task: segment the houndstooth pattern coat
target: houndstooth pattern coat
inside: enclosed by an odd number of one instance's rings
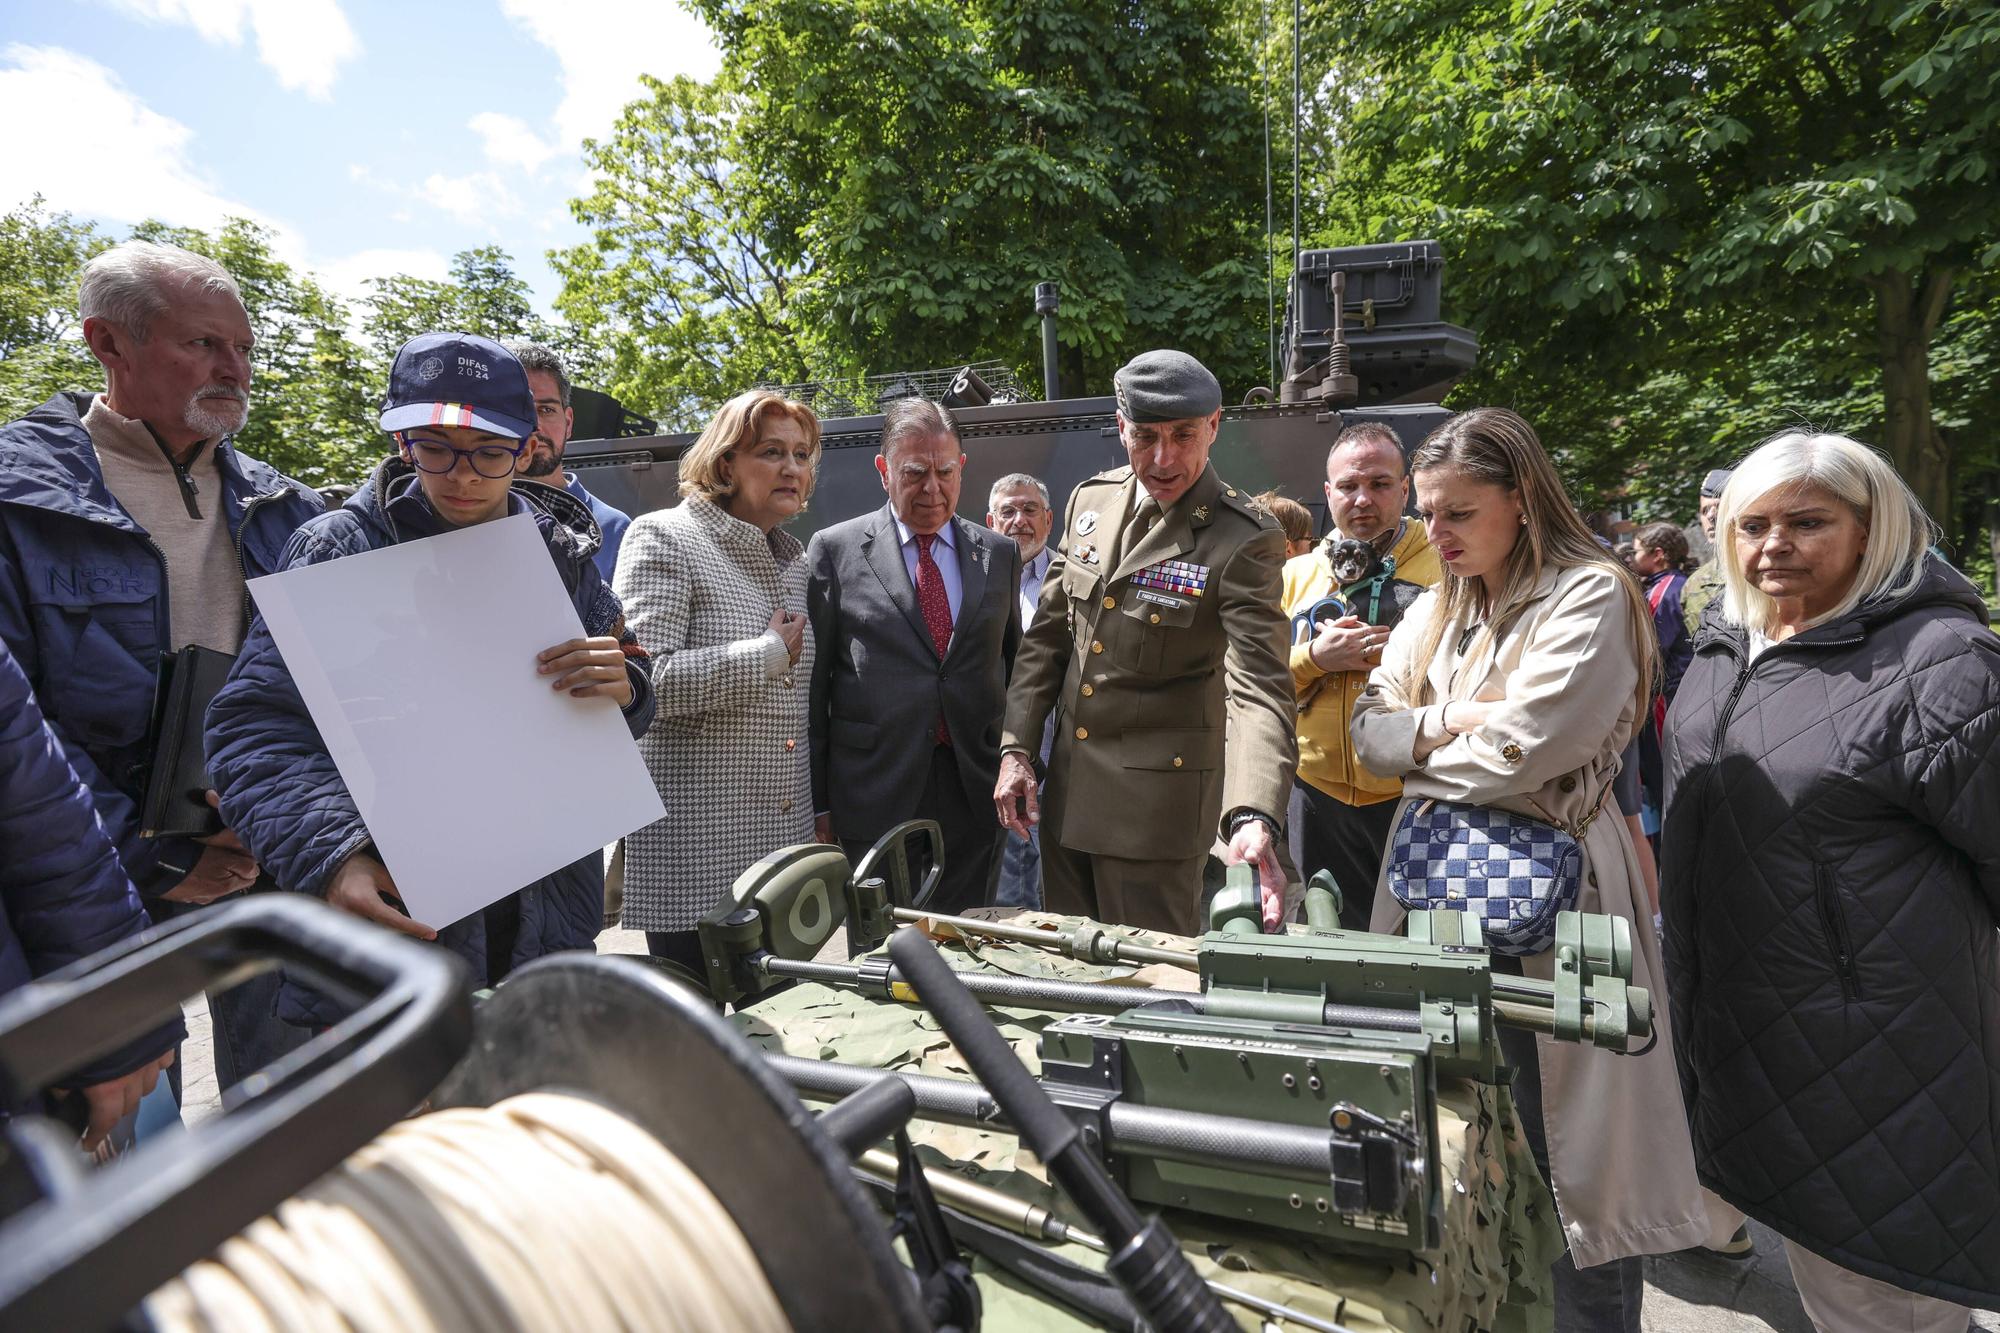
[[[639,746],[665,805],[666,816],[626,838],[624,927],[657,932],[691,929],[749,865],[782,846],[814,840],[807,709],[815,642],[808,624],[800,658],[795,665],[768,623],[779,606],[803,615],[808,575],[801,542],[780,528],[767,535],[697,494],[677,507],[637,517],[623,539],[614,582],[631,628],[651,656],[657,713]]]

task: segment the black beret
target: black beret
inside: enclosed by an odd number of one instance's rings
[[[1221,408],[1221,388],[1215,376],[1195,358],[1177,350],[1159,349],[1137,355],[1113,376],[1119,412],[1130,422],[1153,423],[1206,417]]]

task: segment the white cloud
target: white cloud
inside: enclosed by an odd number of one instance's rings
[[[519,117],[491,111],[474,115],[468,123],[470,129],[480,136],[485,157],[497,166],[515,168],[532,175],[561,150],[556,143],[544,140]]]
[[[209,43],[241,46],[247,28],[255,35],[259,59],[274,73],[282,87],[322,100],[328,99],[340,65],[360,53],[360,44],[338,0],[113,0],[121,9],[152,22],[189,25]]]
[[[557,144],[571,151],[586,137],[602,138],[609,131],[623,107],[644,94],[638,80],[641,73],[663,78],[684,74],[706,79],[719,67],[720,55],[706,26],[673,0],[502,0],[502,10],[528,35],[555,54],[562,69],[564,96],[554,116]]]
[[[212,229],[230,216],[250,218],[272,228],[272,251],[286,263],[316,274],[329,289],[354,306],[369,294],[365,279],[403,274],[436,279],[448,277],[448,257],[431,249],[368,249],[323,263],[312,262],[296,230],[219,190],[190,160],[194,134],[185,125],[152,111],[103,66],[66,50],[13,44],[0,51],[0,124],[27,125],[45,121],[50,107],[64,107],[62,135],[0,134],[0,207],[11,207],[39,191],[52,209],[88,218],[130,224],[154,217],[170,224]],[[357,181],[369,174],[362,168],[349,172]]]
[[[327,288],[351,304],[358,304],[369,296],[372,290],[366,284],[368,280],[403,275],[441,281],[449,276],[449,260],[441,253],[428,249],[375,248],[363,250],[317,266],[317,275]]]
[[[41,192],[53,209],[130,224],[153,217],[175,225],[212,228],[231,216],[251,218],[274,228],[273,248],[290,263],[302,257],[303,246],[296,234],[254,208],[224,195],[189,157],[194,133],[185,125],[151,110],[106,67],[62,48],[10,44],[0,58],[0,123],[20,127],[49,123],[51,108],[60,108],[61,133],[20,132],[0,135],[0,194],[9,205]]]
[[[518,214],[521,203],[498,173],[483,171],[456,177],[433,173],[426,178],[418,192],[420,197],[465,226],[489,225],[494,218]]]
[[[416,184],[392,179],[361,163],[350,163],[347,169],[348,179],[360,187],[390,196],[404,205],[391,215],[392,222],[408,223],[413,215],[407,204],[425,204],[445,214],[463,227],[479,229],[495,236],[501,234],[495,220],[515,218],[523,213],[522,203],[509,181],[520,172],[517,165],[505,171],[481,170],[456,177],[435,171]]]

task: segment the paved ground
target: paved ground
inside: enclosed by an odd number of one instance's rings
[[[1814,1333],[1799,1303],[1779,1238],[1752,1222],[1757,1248],[1754,1258],[1737,1261],[1706,1255],[1678,1255],[1648,1260],[1643,1328],[1653,1333]],[[183,1048],[186,1119],[194,1123],[215,1113],[218,1107],[206,1006],[195,1004],[186,1009],[191,1038]],[[633,931],[609,930],[598,938],[598,951],[606,953],[644,953],[644,937]],[[1973,1327],[1983,1333],[2000,1333],[2000,1314],[1982,1313],[1974,1316]]]

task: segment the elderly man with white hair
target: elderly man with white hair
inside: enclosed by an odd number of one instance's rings
[[[0,429],[0,639],[19,661],[125,866],[154,915],[161,918],[253,887],[259,867],[218,820],[203,837],[148,837],[142,830],[142,804],[155,747],[155,699],[164,659],[192,645],[234,656],[246,632],[246,579],[273,571],[294,528],[322,507],[312,490],[233,450],[228,438],[247,421],[255,337],[235,281],[219,264],[178,247],[133,240],[100,253],[84,268],[78,293],[84,340],[106,371],[103,391],[63,393]],[[298,1042],[270,1013],[274,974],[212,999],[217,1075],[226,1087]]]
[[[1961,1333],[1972,1309],[2000,1303],[2000,817],[2000,649],[1978,591],[1930,550],[1937,529],[1884,457],[1844,436],[1791,432],[1769,440],[1735,468],[1720,496],[1717,541],[1722,584],[1669,715],[1661,891],[1673,1036],[1700,1180],[1726,1202],[1782,1234],[1805,1310],[1821,1333]]]
[[[1022,559],[1019,598],[1024,631],[1033,622],[1045,578],[1054,554],[1048,544],[1054,516],[1046,483],[1030,474],[1018,472],[999,477],[990,488],[986,525],[1015,541]],[[1037,908],[1042,906],[1039,828],[1034,826],[1025,837],[1011,830],[1005,834],[1000,872],[994,895],[995,906]],[[1053,716],[1045,726],[1040,756],[1045,766],[1049,756],[1054,726]]]

